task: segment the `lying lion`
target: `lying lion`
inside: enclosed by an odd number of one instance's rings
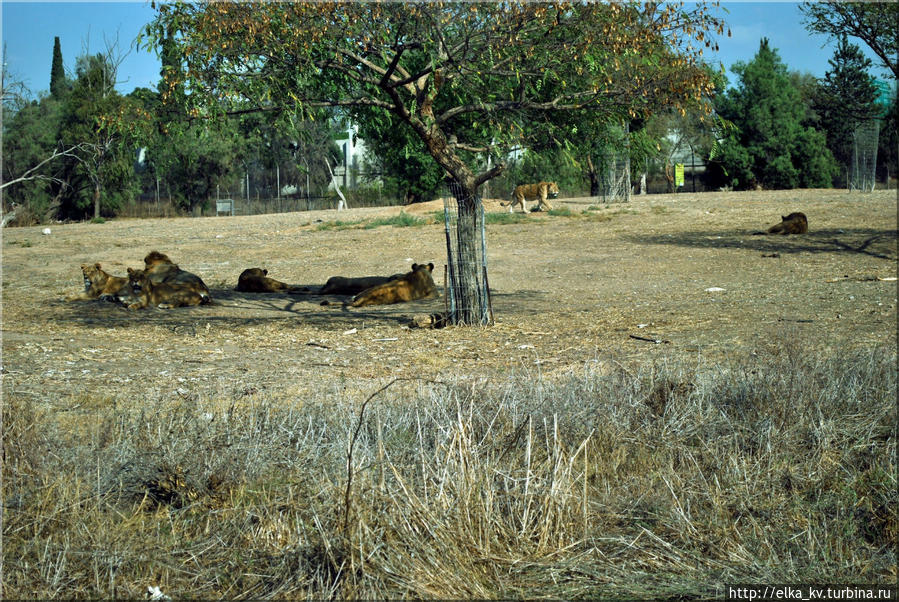
[[[243,271],[240,276],[235,290],[243,292],[263,293],[280,292],[287,292],[291,293],[308,292],[307,288],[289,285],[274,279],[267,276],[267,269],[257,268],[250,268]]]
[[[433,263],[422,265],[413,263],[412,270],[397,279],[371,287],[361,292],[353,298],[351,305],[356,308],[369,305],[390,304],[437,297],[436,286],[431,275],[434,267]]]
[[[774,225],[769,228],[767,232],[755,232],[756,235],[773,234],[780,234],[784,235],[797,234],[803,234],[808,232],[808,221],[806,215],[800,212],[793,212],[786,216],[782,216],[782,222]]]
[[[155,284],[164,283],[175,285],[188,285],[201,294],[210,295],[208,288],[200,277],[190,272],[184,270],[170,260],[168,256],[157,251],[151,251],[144,259],[146,276]]]
[[[141,309],[151,306],[163,309],[185,306],[192,306],[211,303],[211,297],[193,282],[183,283],[153,282],[148,271],[128,268],[130,286],[137,300],[128,305],[128,309]]]
[[[128,278],[110,275],[102,269],[100,263],[81,265],[85,290],[78,294],[69,296],[65,299],[70,301],[77,300],[102,299],[116,302],[121,297],[129,297],[131,292]]]
[[[348,277],[336,276],[329,278],[325,285],[320,289],[319,294],[350,295],[354,295],[372,287],[402,278],[406,274],[395,274],[388,277],[375,276],[363,277]]]

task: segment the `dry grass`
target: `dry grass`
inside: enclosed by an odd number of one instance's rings
[[[23,398],[9,398],[3,432],[5,456],[4,598],[140,597],[150,584],[177,598],[528,598],[704,596],[718,595],[725,583],[895,582],[897,530],[895,356],[882,350],[836,359],[814,357],[785,341],[777,355],[735,357],[724,363],[685,362],[674,358],[631,364],[610,357],[574,377],[552,381],[522,372],[504,380],[391,380],[364,400],[346,396],[336,387],[292,407],[275,406],[265,399],[199,397],[186,404],[148,398],[149,412],[117,399],[82,417],[45,413]]]

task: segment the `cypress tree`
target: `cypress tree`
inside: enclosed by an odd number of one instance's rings
[[[60,43],[60,39],[57,35],[54,39],[54,45],[51,72],[50,81],[50,93],[53,98],[60,99],[64,94],[67,88]]]

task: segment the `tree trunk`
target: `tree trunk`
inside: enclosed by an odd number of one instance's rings
[[[457,210],[457,219],[454,232],[447,231],[449,278],[446,293],[452,295],[450,322],[454,324],[485,325],[491,322],[488,285],[486,280],[485,243],[483,237],[483,207],[476,191],[454,180],[449,186],[456,202]],[[453,241],[456,245],[453,253]]]
[[[590,197],[599,197],[601,192],[599,179],[597,171],[592,161],[592,157],[588,156],[587,159],[587,165],[588,169],[587,173],[590,184]]]
[[[101,216],[100,213],[100,208],[101,188],[98,182],[94,186],[94,219],[98,221]]]
[[[409,116],[402,107],[397,113],[411,125],[425,144],[429,153],[448,175],[449,187],[457,206],[457,218],[455,232],[451,232],[447,221],[448,281],[446,294],[452,295],[449,321],[454,324],[487,325],[492,321],[487,280],[486,259],[486,243],[483,232],[483,207],[477,192],[479,186],[505,169],[505,164],[501,163],[476,176],[468,166],[457,154],[455,144],[451,144],[436,122],[432,105],[433,98],[439,85],[438,81],[431,96],[423,96],[416,116]]]

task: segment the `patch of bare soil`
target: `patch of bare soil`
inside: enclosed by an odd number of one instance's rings
[[[235,217],[115,220],[102,224],[59,224],[43,235],[43,227],[3,229],[3,395],[31,395],[63,408],[127,397],[148,401],[173,396],[266,396],[301,403],[307,390],[326,387],[368,390],[388,377],[459,374],[501,377],[511,370],[563,375],[592,363],[663,354],[719,356],[770,349],[788,342],[827,352],[896,345],[897,191],[864,194],[833,190],[655,195],[606,206],[593,199],[558,199],[553,204],[570,209],[572,216],[533,214],[523,223],[488,226],[488,265],[496,324],[486,328],[414,329],[406,325],[413,315],[444,310],[444,298],[383,307],[343,308],[340,297],[323,297],[314,292],[331,276],[387,275],[409,269],[412,262],[435,262],[435,279],[442,290],[446,245],[443,225],[323,228],[328,224],[393,215],[403,211],[428,217],[443,208],[441,200],[416,206]],[[212,306],[134,311],[104,301],[64,301],[81,288],[80,263],[100,262],[107,271],[120,276],[156,249],[205,280],[216,302]],[[267,267],[272,278],[311,288],[308,294],[247,294],[234,291],[239,273],[249,267]],[[794,210],[807,213],[811,230],[804,236],[754,236]],[[486,211],[508,211],[489,199]]]

